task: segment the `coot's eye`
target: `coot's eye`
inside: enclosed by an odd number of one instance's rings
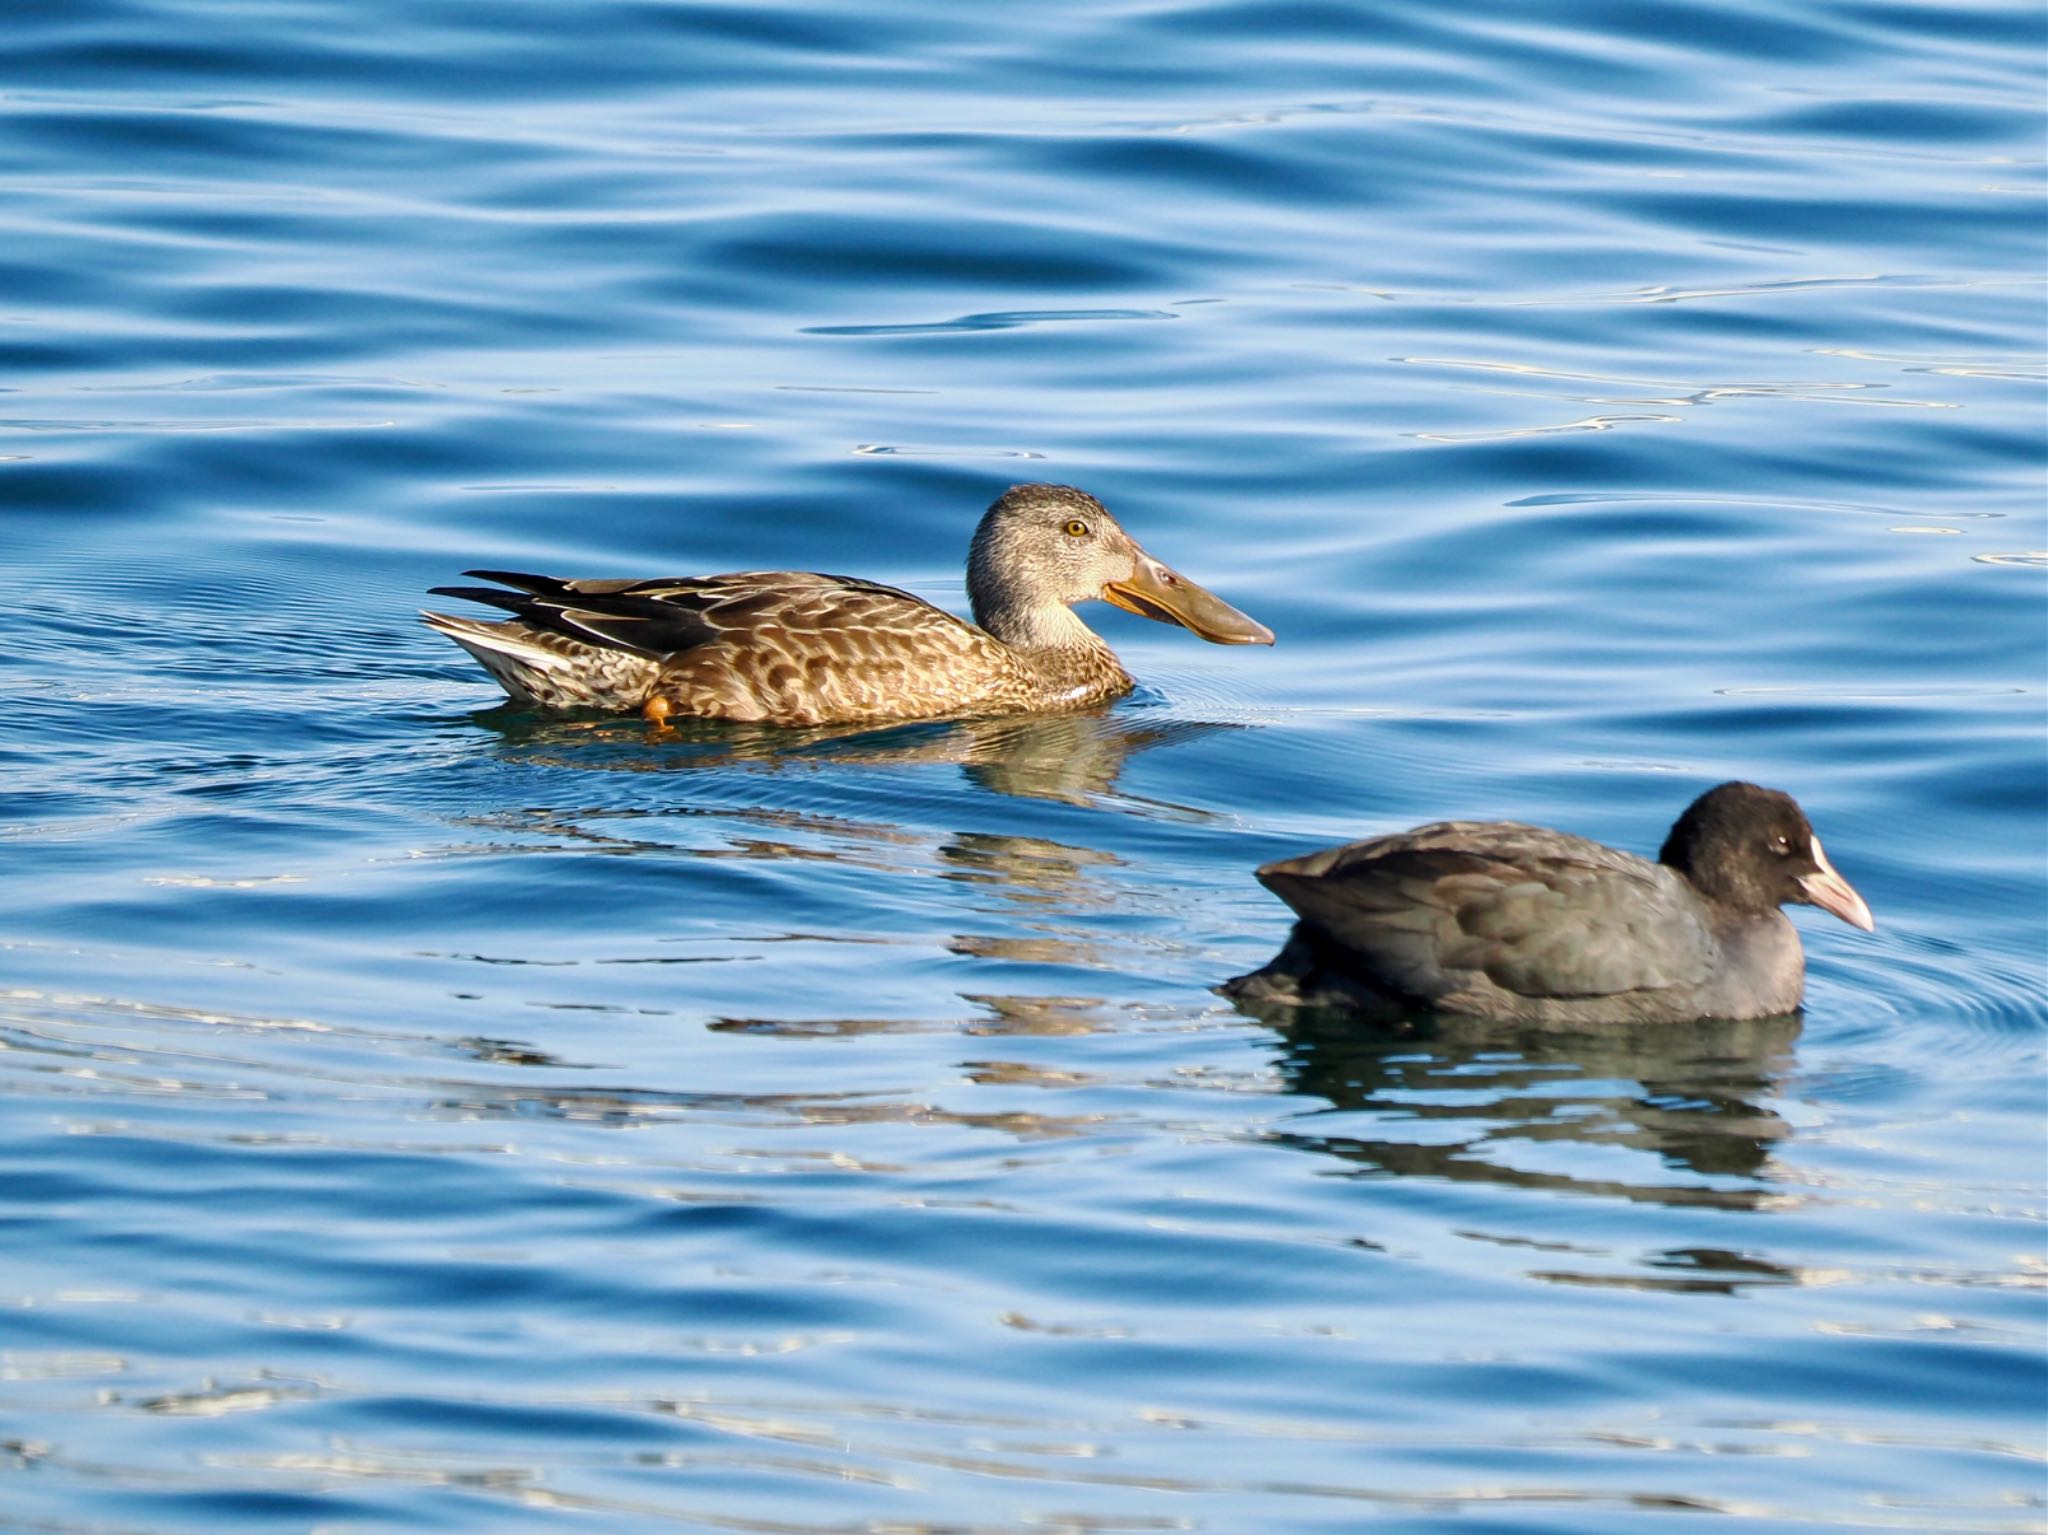
[[[1789,838],[1785,833],[1773,834],[1770,843],[1770,848],[1773,853],[1782,856],[1790,855],[1791,843]]]
[[[1068,520],[1064,525],[1063,531],[1070,537],[1081,538],[1088,536],[1090,530],[1087,523],[1077,518]]]

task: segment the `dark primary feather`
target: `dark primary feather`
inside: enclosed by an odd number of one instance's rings
[[[474,570],[463,573],[514,589],[437,587],[433,592],[498,607],[537,628],[659,659],[706,644],[760,620],[773,620],[792,605],[792,594],[830,598],[836,594],[878,593],[918,608],[932,608],[920,598],[872,582],[810,573],[751,572],[701,578],[607,579],[564,580],[516,572]]]
[[[770,614],[795,599],[813,599],[798,606],[815,610],[840,598],[876,597],[957,626],[961,621],[914,594],[874,581],[825,573],[780,571],[732,573],[705,577],[567,580],[516,572],[471,570],[463,574],[513,588],[510,592],[487,588],[432,588],[436,594],[463,597],[545,622],[557,615],[573,614],[576,627],[604,634],[607,640],[650,654],[674,653]],[[620,625],[615,637],[608,626]]]

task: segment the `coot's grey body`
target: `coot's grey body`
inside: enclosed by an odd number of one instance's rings
[[[1868,907],[1828,864],[1810,827],[1789,797],[1747,784],[1725,784],[1703,796],[1679,819],[1658,863],[1567,833],[1511,822],[1443,822],[1266,865],[1257,874],[1300,918],[1283,951],[1263,969],[1228,983],[1225,991],[1248,1002],[1347,1007],[1376,1013],[1430,1011],[1494,1018],[1567,1023],[1675,1022],[1700,1018],[1759,1018],[1795,1011],[1803,995],[1804,955],[1796,930],[1777,905],[1787,900],[1818,904],[1858,926],[1870,926]]]

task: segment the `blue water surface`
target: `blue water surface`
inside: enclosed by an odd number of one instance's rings
[[[2038,4],[1072,0],[1028,6],[378,0],[69,0],[0,17],[0,557],[0,1532],[973,1532],[2037,1532],[2048,1528],[2044,963],[2048,916],[2044,109],[2048,22]],[[638,576],[786,565],[873,575],[959,608],[959,561],[980,508],[1026,478],[1087,486],[1160,555],[1274,627],[1274,650],[1234,649],[1091,607],[1143,687],[1099,713],[810,735],[524,716],[413,610],[468,566]],[[1699,789],[1737,775],[1792,790],[1879,917],[1871,936],[1802,909],[1811,981],[1802,1019],[1581,1033],[1250,1016],[1210,990],[1273,952],[1288,918],[1249,875],[1262,860],[1446,815],[1529,818],[1648,852]]]

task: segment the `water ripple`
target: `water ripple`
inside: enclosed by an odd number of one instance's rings
[[[1176,312],[1160,310],[1100,309],[996,312],[964,315],[945,321],[916,323],[816,326],[804,327],[804,334],[847,336],[886,336],[921,335],[1002,330],[1041,325],[1099,321],[1168,320],[1181,318]]]
[[[1,475],[15,601],[1,613],[0,1168],[5,1184],[0,1525],[12,1529],[1292,1530],[1463,1524],[1625,1532],[1692,1524],[2017,1533],[2040,1525],[2043,818],[2041,16],[2026,5],[1377,6],[1211,0],[945,10],[869,3],[473,7],[84,0],[10,15],[9,243],[0,251]],[[479,564],[598,576],[792,566],[861,572],[951,604],[977,511],[1025,473],[1098,490],[1147,543],[1275,626],[1275,648],[1224,649],[1096,603],[1081,608],[1146,685],[1113,707],[1070,716],[803,732],[524,715],[413,615],[422,591]],[[1634,1033],[1254,1015],[1212,989],[1270,954],[1288,919],[1251,876],[1266,859],[1450,815],[1530,819],[1650,852],[1696,789],[1738,774],[1794,790],[1880,918],[1871,935],[1798,911],[1809,981],[1802,1017]]]

